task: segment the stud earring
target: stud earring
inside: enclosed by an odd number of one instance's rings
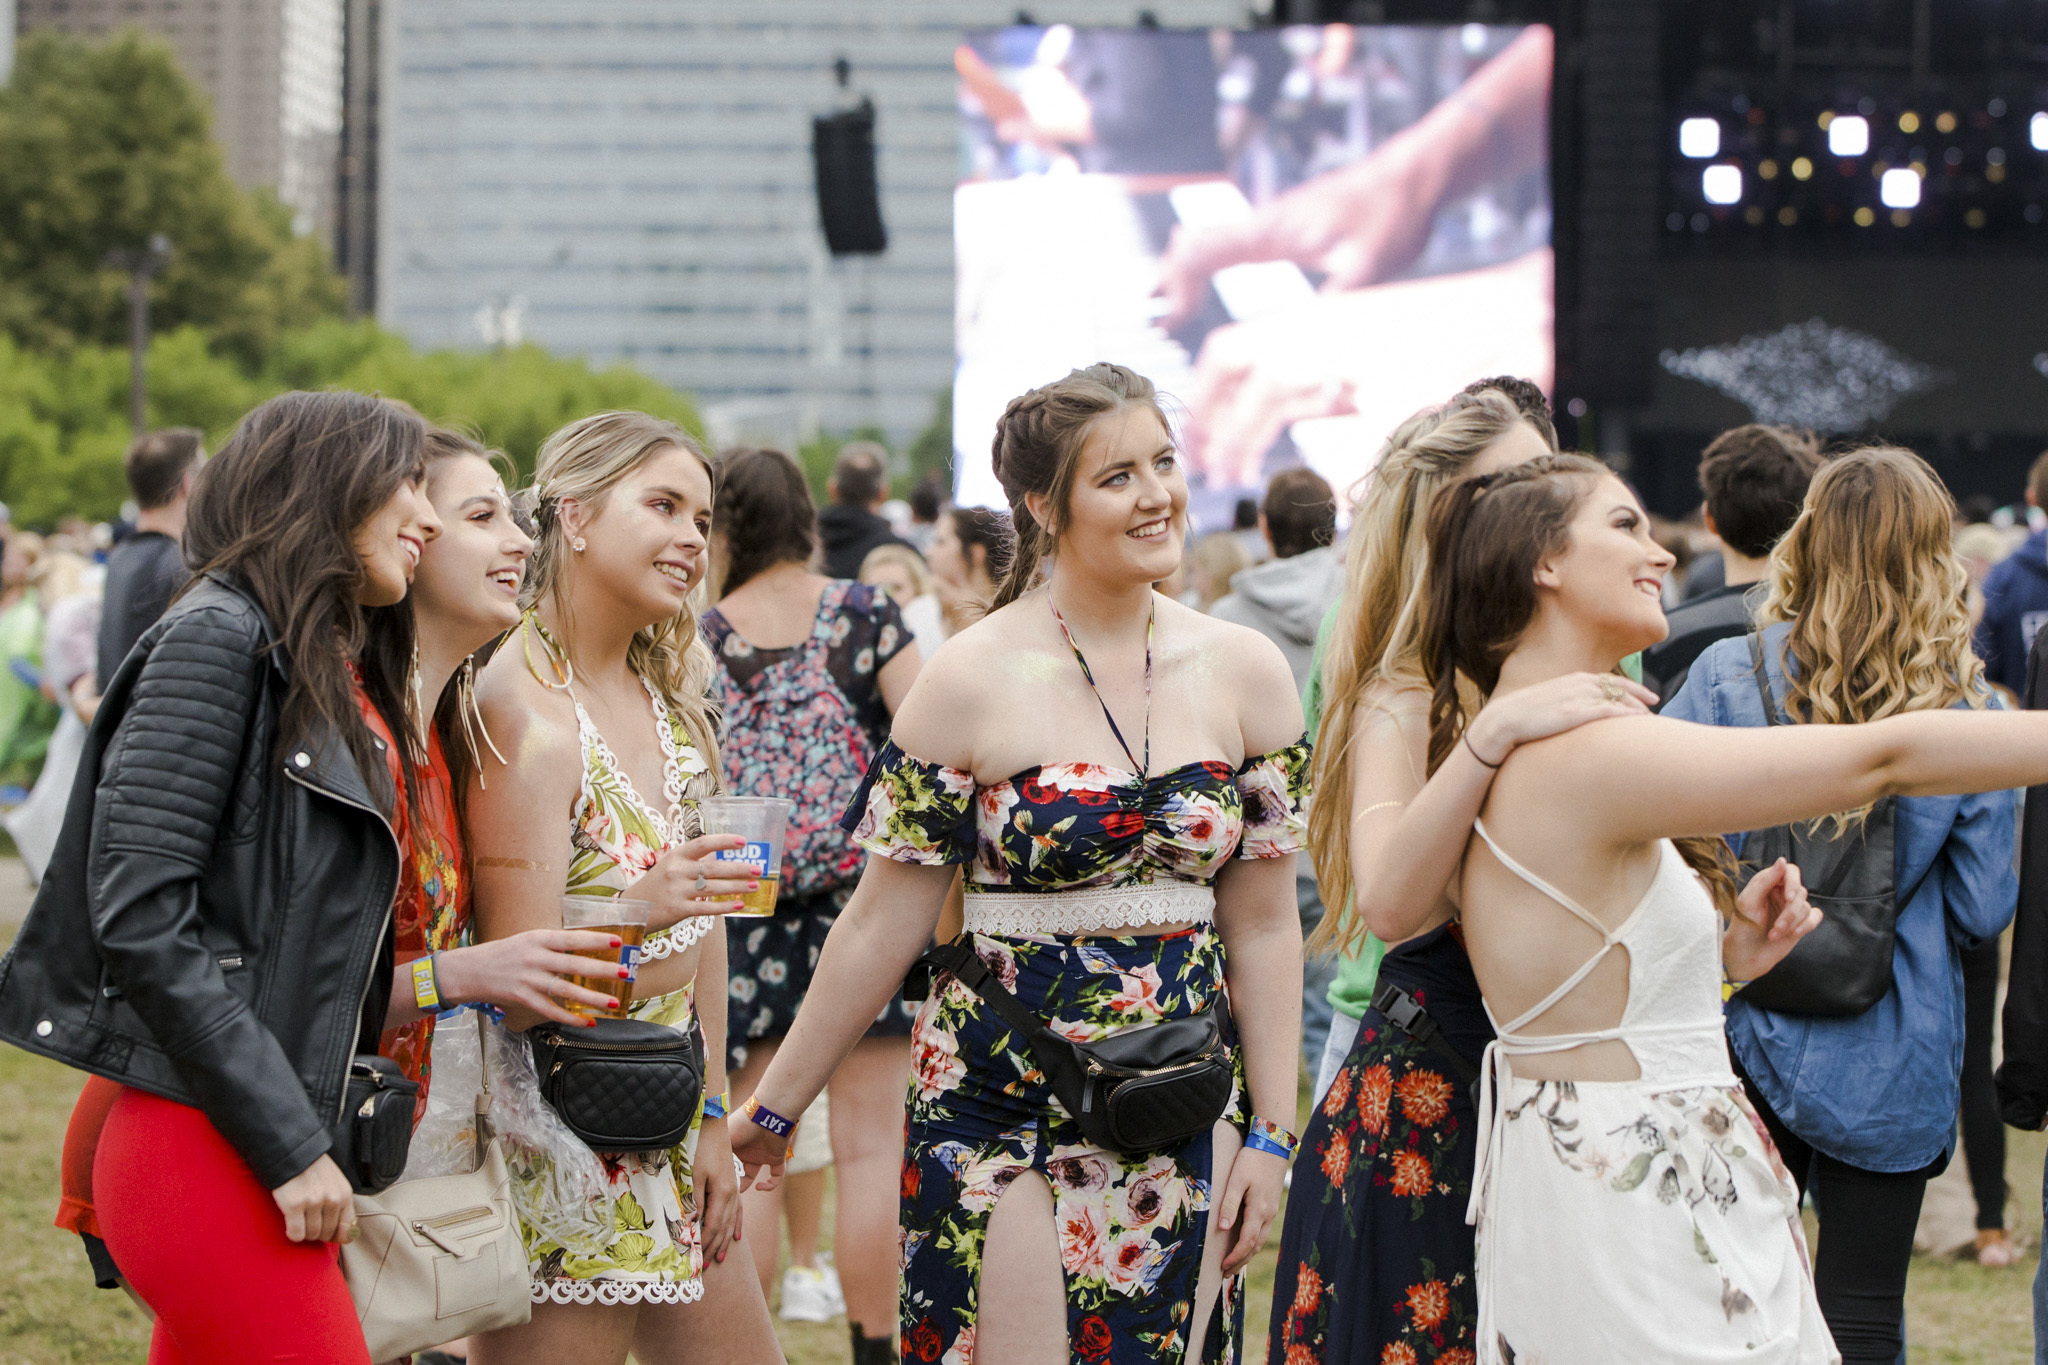
[[[586,542],[581,536],[571,538],[571,545],[574,552],[581,553],[586,549]]]

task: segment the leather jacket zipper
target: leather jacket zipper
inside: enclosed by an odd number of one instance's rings
[[[390,840],[395,859],[403,859],[396,837],[382,812],[313,782],[286,766],[285,775],[309,791],[372,816]],[[360,995],[341,1064],[342,1082],[334,1116],[337,1123],[346,1119],[348,1068],[361,1034],[370,983],[366,981]],[[395,915],[395,896],[403,878],[401,873],[387,897],[376,935],[370,941],[370,964],[374,966],[376,946],[389,930]]]

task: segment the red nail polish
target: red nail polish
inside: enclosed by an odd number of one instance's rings
[[[618,973],[618,978],[622,980],[628,980],[632,979],[632,973],[627,969],[621,968]]]
[[[619,1008],[619,1002],[615,997],[607,1001],[608,1008],[615,1009]]]
[[[597,1026],[597,1020],[594,1018],[589,1018],[584,1021],[586,1027],[593,1028]]]
[[[610,946],[615,948],[623,946],[623,941],[620,937],[613,936],[610,940]]]

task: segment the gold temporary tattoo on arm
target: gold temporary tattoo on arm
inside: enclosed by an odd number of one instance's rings
[[[480,856],[474,860],[478,867],[495,867],[546,873],[552,870],[549,864],[526,859]]]

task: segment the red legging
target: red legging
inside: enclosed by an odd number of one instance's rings
[[[149,1357],[152,1365],[369,1365],[368,1353],[333,1243],[291,1243],[273,1196],[201,1111],[124,1087],[105,1121],[93,1168],[93,1193],[103,1237],[123,1276],[158,1315]]]

